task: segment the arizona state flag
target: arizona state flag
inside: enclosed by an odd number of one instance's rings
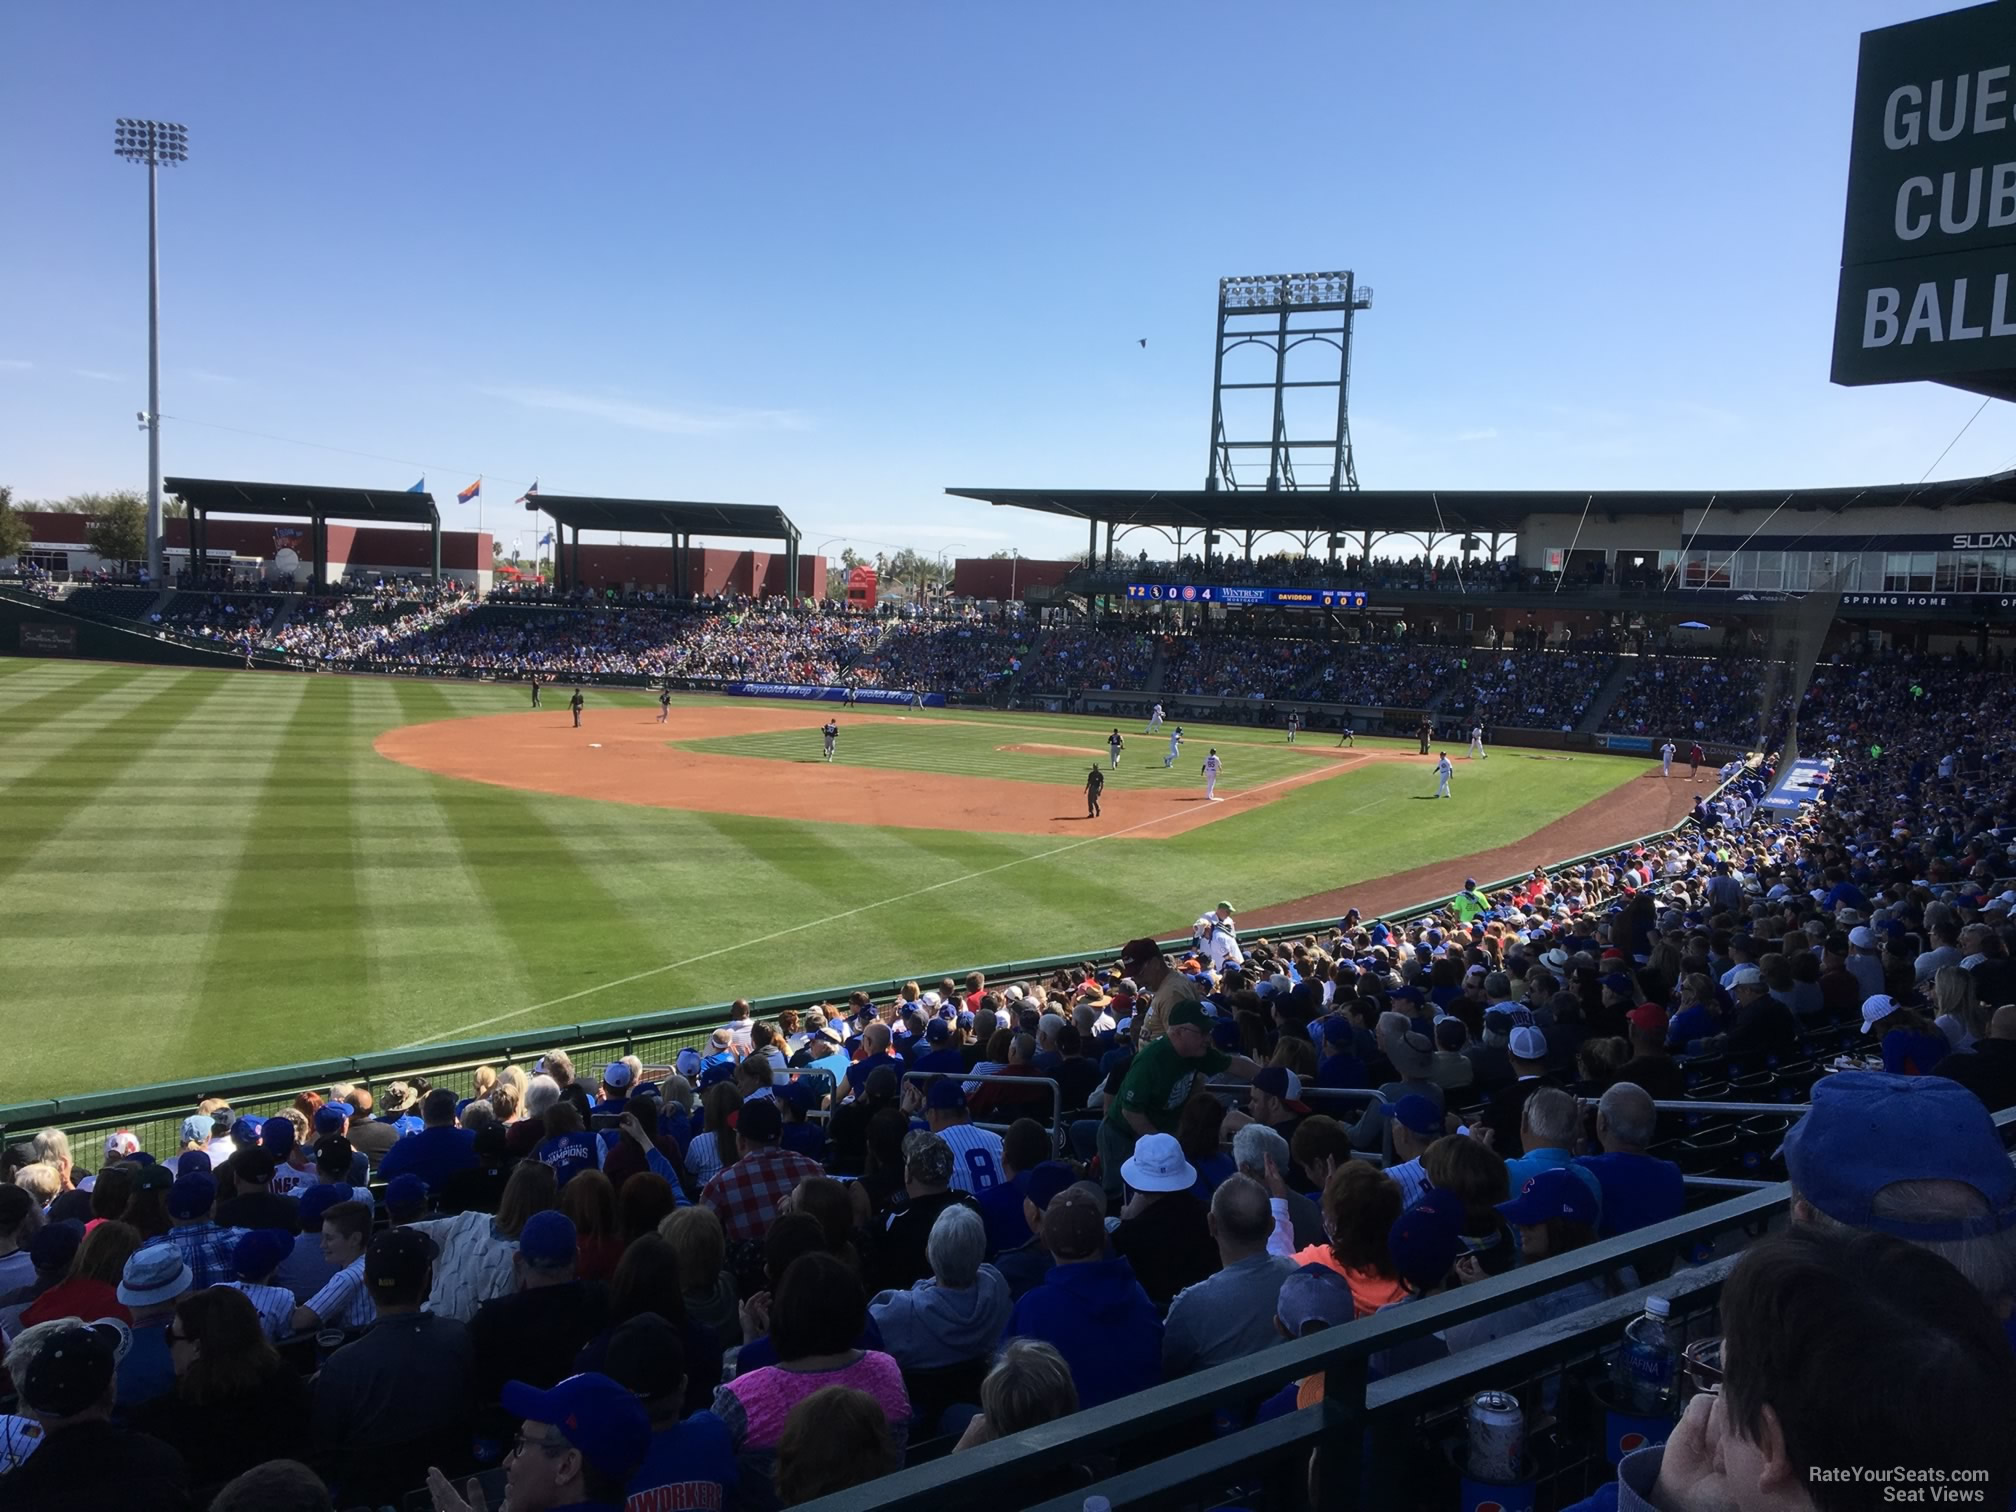
[[[481,482],[480,478],[458,493],[457,497],[459,503],[466,504],[477,498],[480,494],[481,488]]]

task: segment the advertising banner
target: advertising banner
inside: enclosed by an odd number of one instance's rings
[[[1831,775],[1831,761],[1819,758],[1803,758],[1790,764],[1780,775],[1775,785],[1759,803],[1758,808],[1782,815],[1794,812],[1813,802],[1823,793]]]
[[[1368,598],[1364,591],[1314,588],[1237,587],[1212,585],[1127,584],[1126,597],[1132,601],[1190,604],[1213,604],[1230,607],[1267,607],[1364,609]]]
[[[833,686],[738,681],[727,684],[723,690],[729,695],[825,702],[846,702],[850,690]],[[907,706],[916,703],[918,695],[908,689],[853,689],[853,700],[859,704]],[[944,707],[947,701],[942,693],[922,694],[923,707]]]

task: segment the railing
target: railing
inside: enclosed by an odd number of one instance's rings
[[[228,1096],[236,1114],[272,1112],[288,1105],[296,1092],[340,1082],[380,1084],[390,1079],[424,1076],[434,1081],[471,1072],[485,1063],[503,1064],[565,1046],[585,1077],[604,1060],[627,1054],[664,1062],[682,1048],[695,1047],[734,1016],[727,1002],[651,1014],[569,1024],[552,1024],[413,1050],[399,1050],[184,1079],[169,1083],[0,1105],[0,1139],[57,1124],[75,1137],[128,1127],[157,1159],[176,1152],[179,1121],[207,1097]],[[862,983],[813,989],[752,1000],[752,1013],[770,1019],[785,1010],[846,1001],[858,990],[885,999],[909,981],[949,976],[960,981],[977,969],[991,982],[1028,978],[1116,956],[1118,947],[1108,947],[990,965],[923,971]],[[1670,828],[1545,864],[1549,872],[1575,866],[1674,833]],[[1270,927],[1255,935],[1281,939],[1328,929],[1337,921],[1326,918]],[[1449,906],[1458,894],[1448,894],[1383,916],[1402,923]],[[1523,882],[1525,872],[1483,884],[1488,893]],[[1188,945],[1188,936],[1162,940],[1166,947]]]
[[[1780,1182],[1648,1228],[1515,1269],[1510,1273],[1259,1352],[980,1447],[808,1503],[808,1512],[925,1512],[956,1505],[964,1512],[1078,1512],[1087,1496],[1104,1495],[1115,1508],[1223,1500],[1233,1487],[1260,1488],[1259,1506],[1309,1506],[1304,1473],[1312,1451],[1323,1450],[1313,1503],[1324,1510],[1412,1505],[1393,1478],[1430,1455],[1418,1444],[1423,1427],[1460,1410],[1469,1393],[1597,1361],[1654,1293],[1667,1297],[1681,1333],[1702,1328],[1735,1261],[1733,1253],[1692,1265],[1577,1312],[1381,1380],[1372,1376],[1374,1355],[1580,1282],[1603,1281],[1629,1266],[1651,1275],[1714,1240],[1741,1242],[1786,1217],[1791,1189]],[[1213,1421],[1247,1421],[1258,1404],[1286,1384],[1320,1372],[1326,1377],[1322,1405],[1219,1435]],[[1087,1462],[1113,1467],[1092,1483],[1049,1500],[1058,1473]],[[2013,1108],[1994,1120],[2006,1141],[2016,1124]]]

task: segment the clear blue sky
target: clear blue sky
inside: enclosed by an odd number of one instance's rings
[[[164,462],[167,472],[404,487],[423,472],[454,524],[474,525],[452,496],[479,471],[493,528],[533,476],[549,491],[776,503],[820,539],[1049,554],[1083,546],[1076,529],[943,497],[946,485],[1199,487],[1204,473],[1216,281],[1221,275],[1351,268],[1377,291],[1357,340],[1353,413],[1360,478],[1368,488],[1765,486],[1917,480],[1980,401],[1933,385],[1840,390],[1826,381],[1858,32],[1949,7],[1906,0],[1634,6],[495,4],[114,6],[20,3],[0,9],[0,140],[0,478],[28,497],[145,484],[144,174],[110,155],[117,115],[186,121],[193,161],[164,175]],[[2016,459],[2016,417],[1991,404],[1937,474],[1986,472]]]

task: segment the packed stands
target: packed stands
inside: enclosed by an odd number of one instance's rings
[[[1122,627],[1097,627],[1086,625],[1060,625],[1045,630],[1022,670],[1021,684],[1034,691],[1050,691],[1137,689],[1145,686],[1156,658],[1158,637],[1145,631]]]
[[[1616,657],[1604,653],[1585,651],[1477,651],[1465,656],[1440,707],[1443,712],[1488,725],[1572,730],[1616,667]]]
[[[281,618],[286,600],[274,594],[223,593],[184,589],[177,592],[165,610],[148,621],[180,637],[239,646],[250,640],[255,646],[267,645],[276,622]]]
[[[1753,747],[1762,735],[1765,711],[1759,707],[1773,669],[1769,663],[1754,655],[1695,656],[1660,654],[1639,657],[1631,667],[1630,678],[1602,722],[1604,731],[1660,738],[1724,742]]]
[[[1317,641],[1232,634],[1187,636],[1173,641],[1166,659],[1162,688],[1173,696],[1198,695],[1265,699],[1289,696],[1316,677],[1330,657],[1331,648]]]
[[[857,686],[951,691],[980,694],[1018,673],[1036,637],[1034,627],[1003,628],[966,618],[947,622],[931,620],[886,620],[872,646],[845,667],[844,680]]]
[[[565,1054],[231,1100],[228,1080],[159,1133],[95,1121],[9,1128],[0,1174],[0,1327],[16,1400],[0,1421],[0,1505],[67,1507],[88,1449],[98,1484],[164,1508],[399,1505],[440,1472],[497,1479],[512,1444],[579,1475],[590,1505],[787,1505],[847,1491],[839,1505],[1016,1507],[1151,1484],[1209,1505],[1326,1478],[1356,1506],[1448,1505],[1458,1467],[1563,1505],[1621,1477],[1621,1506],[1702,1469],[1746,1400],[1818,1444],[1852,1429],[1855,1452],[1918,1472],[1964,1468],[1994,1507],[2016,1496],[2016,1442],[2003,1429],[2015,1382],[2016,1176],[1994,1118],[2016,1094],[2016,787],[1993,731],[1999,687],[1976,667],[1905,658],[1822,665],[1805,711],[1839,758],[1824,798],[1774,826],[1757,816],[1773,770],[1733,765],[1672,834],[1464,893],[1427,912],[1269,936],[1220,908],[1171,945],[1136,938],[1080,964],[905,986],[758,1016],[744,1003],[629,1053]],[[1649,1447],[1605,1463],[1608,1409],[1630,1412]],[[1896,1410],[1872,1399],[1869,1379],[1914,1386]],[[1631,1322],[1663,1296],[1665,1323]]]

